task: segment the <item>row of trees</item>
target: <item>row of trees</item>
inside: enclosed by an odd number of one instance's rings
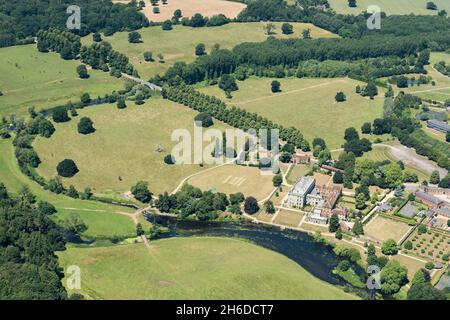
[[[235,107],[227,108],[224,102],[215,97],[206,95],[197,91],[191,87],[184,84],[173,86],[164,86],[162,94],[164,98],[183,104],[199,112],[205,112],[209,114],[213,117],[234,127],[244,130],[253,129],[257,130],[262,129],[279,129],[279,138],[305,151],[310,150],[310,146],[299,130],[293,127],[286,128],[254,113]]]
[[[80,37],[64,29],[52,28],[45,31],[42,30],[37,33],[37,47],[40,52],[45,52],[52,51],[56,52],[60,54],[61,58],[68,60],[69,59],[74,59],[78,56],[80,52],[81,44]]]

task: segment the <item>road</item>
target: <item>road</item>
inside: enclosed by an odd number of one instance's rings
[[[136,82],[140,84],[144,84],[145,85],[151,89],[155,91],[162,91],[162,87],[159,86],[153,83],[148,82],[136,77],[134,77],[124,73],[122,73],[122,76]]]

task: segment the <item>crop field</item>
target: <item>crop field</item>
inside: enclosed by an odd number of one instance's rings
[[[134,234],[135,230],[134,225],[130,218],[117,212],[131,213],[133,210],[126,208],[95,202],[75,199],[61,195],[57,195],[43,189],[37,184],[33,182],[21,172],[16,161],[11,141],[5,140],[0,140],[0,181],[5,184],[9,192],[16,194],[23,185],[27,185],[38,200],[43,200],[51,202],[57,208],[58,212],[52,217],[56,220],[60,220],[69,215],[76,214],[87,224],[88,230],[82,235],[88,237],[125,236]]]
[[[217,27],[192,28],[179,25],[173,26],[173,30],[165,31],[159,26],[144,28],[138,31],[142,37],[142,43],[132,44],[128,42],[128,32],[120,32],[108,37],[104,37],[105,40],[111,43],[114,49],[127,55],[143,79],[147,79],[158,74],[162,74],[177,61],[192,62],[196,58],[195,53],[195,48],[197,44],[204,43],[206,47],[206,51],[209,52],[215,44],[220,44],[221,48],[225,48],[230,49],[239,44],[245,42],[259,42],[264,41],[267,37],[263,28],[266,23],[258,22],[250,23],[232,23]],[[275,22],[276,29],[274,36],[278,38],[300,38],[303,30],[310,28],[312,38],[325,37],[337,37],[333,33],[306,23],[292,23],[294,29],[294,33],[288,36],[282,34],[281,29],[282,23]],[[147,51],[153,52],[153,62],[146,62],[142,54]],[[92,36],[88,36],[82,39],[83,44],[92,43]],[[158,54],[164,55],[164,63],[159,62]]]
[[[235,18],[246,6],[245,4],[241,3],[224,0],[171,0],[166,4],[159,3],[160,13],[157,14],[153,13],[153,7],[148,2],[146,7],[142,10],[150,21],[164,21],[172,18],[175,10],[179,9],[182,11],[183,17],[191,17],[197,13],[200,13],[205,16],[208,17],[219,14],[223,14],[229,18]],[[119,1],[115,0],[112,2],[130,2],[128,1],[121,0]]]
[[[376,216],[364,227],[365,235],[370,237],[381,242],[389,239],[393,239],[398,242],[402,237],[408,231],[410,227],[405,223],[386,218],[380,216]]]
[[[129,190],[139,180],[148,181],[150,190],[157,195],[165,191],[171,192],[181,182],[184,177],[204,169],[198,164],[174,165],[168,165],[164,163],[163,159],[179,141],[171,141],[171,136],[174,130],[181,129],[187,129],[192,134],[194,127],[194,118],[197,113],[190,109],[167,100],[157,98],[146,101],[145,105],[137,106],[129,102],[126,109],[117,109],[115,105],[105,105],[87,108],[80,110],[80,115],[69,122],[55,125],[56,131],[50,139],[38,137],[35,142],[35,149],[43,161],[37,170],[40,174],[48,179],[56,175],[56,165],[65,158],[73,159],[80,170],[73,178],[62,180],[67,185],[72,184],[81,190],[88,186],[92,188],[93,192],[106,195],[120,195]],[[87,116],[93,121],[96,132],[89,135],[82,135],[77,132],[78,119],[83,116]],[[225,126],[219,123],[216,128],[225,129]]]
[[[338,288],[318,280],[293,261],[279,254],[247,242],[228,238],[194,237],[191,238],[174,238],[154,241],[150,251],[142,244],[136,244],[91,248],[71,248],[58,254],[62,265],[66,267],[72,264],[78,265],[82,271],[81,293],[90,298],[105,299],[274,299],[355,299]]]
[[[380,7],[382,11],[390,15],[399,14],[408,14],[413,13],[417,15],[436,15],[439,10],[443,10],[450,11],[450,3],[446,0],[432,0],[438,7],[438,11],[428,10],[426,8],[427,0],[394,0],[396,1],[388,0],[357,0],[357,8],[349,8],[347,0],[328,0],[332,9],[339,13],[352,14],[358,14],[364,11],[366,11],[369,5],[376,5]]]
[[[82,93],[88,92],[93,98],[123,88],[123,81],[99,70],[89,70],[90,78],[81,80],[76,72],[76,68],[80,63],[73,60],[62,60],[57,53],[39,53],[34,44],[25,46],[17,46],[0,49],[0,75],[0,91],[4,92],[0,99],[0,116],[14,114],[18,116],[23,116],[27,114],[27,107],[34,106],[38,109],[45,107],[50,107],[66,103],[70,100],[78,101]]]
[[[201,173],[190,178],[187,182],[192,185],[198,187],[204,191],[211,190],[228,194],[239,192],[242,192],[246,196],[253,196],[259,201],[265,199],[270,193],[274,189],[272,181],[273,175],[263,175],[258,168],[238,165],[225,165]]]
[[[226,99],[223,91],[216,86],[201,88],[200,91],[220,98],[227,102],[229,106],[233,105],[261,115],[286,127],[292,126],[298,128],[310,143],[316,136],[324,139],[330,149],[340,148],[344,140],[344,132],[346,128],[351,127],[360,128],[364,122],[370,122],[382,115],[382,109],[383,99],[377,99],[371,100],[360,96],[355,93],[355,88],[360,82],[347,78],[322,79],[318,78],[293,78],[277,79],[281,84],[282,93],[271,93],[271,82],[275,79],[265,78],[251,78],[244,81],[238,81],[239,90],[232,93],[233,99]],[[335,102],[335,96],[338,91],[343,91],[347,97],[347,101],[339,103]]]

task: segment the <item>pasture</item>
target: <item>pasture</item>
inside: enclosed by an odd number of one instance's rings
[[[71,247],[63,252],[58,252],[61,265],[65,267],[72,264],[78,265],[82,269],[81,293],[92,299],[356,299],[353,295],[347,294],[338,288],[317,279],[293,261],[280,254],[244,241],[229,238],[203,237],[161,239],[151,242],[152,250],[148,250],[143,244],[135,244],[90,248],[79,248]]]
[[[405,234],[410,228],[406,223],[401,222],[379,216],[377,216],[370,221],[364,226],[365,235],[375,240],[380,242],[380,243],[389,239],[393,239],[398,242]]]
[[[203,172],[188,179],[187,183],[200,188],[205,191],[213,190],[227,194],[242,192],[245,197],[251,196],[255,197],[258,201],[265,199],[270,193],[274,189],[272,181],[273,175],[263,175],[258,168],[238,165],[233,165],[232,164],[222,166]]]
[[[123,81],[98,70],[89,70],[90,77],[86,79],[80,79],[75,69],[81,62],[73,60],[64,60],[56,53],[39,53],[34,44],[25,46],[17,46],[0,49],[0,75],[0,91],[4,92],[0,99],[0,116],[14,114],[18,116],[23,116],[27,114],[27,107],[34,106],[38,109],[45,107],[51,107],[66,103],[70,100],[78,101],[81,94],[88,92],[93,98],[123,88]]]
[[[142,43],[132,44],[128,42],[128,32],[120,32],[108,37],[104,37],[105,40],[111,43],[114,49],[127,55],[143,79],[148,79],[158,74],[162,74],[177,61],[191,62],[196,59],[195,48],[197,44],[204,43],[206,47],[206,51],[210,52],[212,48],[215,44],[219,44],[223,49],[230,49],[239,44],[245,42],[259,42],[264,41],[267,37],[263,28],[266,23],[258,22],[250,23],[232,23],[217,27],[212,27],[194,28],[177,25],[173,26],[173,30],[165,31],[159,26],[144,28],[138,31],[142,37]],[[297,38],[301,37],[302,30],[310,28],[312,38],[325,37],[337,37],[333,33],[306,23],[292,23],[294,29],[294,33],[288,36],[282,34],[281,29],[282,22],[275,22],[276,29],[274,36],[278,38],[286,38],[288,37]],[[147,51],[153,52],[153,62],[146,62],[142,54]],[[92,43],[92,36],[87,36],[82,39],[83,44],[88,44]],[[160,63],[157,55],[161,53],[164,57],[164,63]]]
[[[355,15],[367,10],[369,5],[376,5],[380,7],[381,11],[385,12],[389,15],[413,14],[420,15],[437,15],[438,10],[443,10],[450,11],[450,3],[446,0],[432,0],[437,5],[438,9],[437,11],[427,10],[426,7],[427,0],[394,0],[396,1],[388,0],[357,0],[357,8],[349,8],[347,0],[328,0],[332,9],[339,13],[350,14],[355,14]]]
[[[79,115],[67,123],[61,123],[55,124],[56,131],[50,139],[38,137],[35,142],[35,149],[42,161],[37,171],[48,180],[56,175],[56,165],[65,158],[73,159],[80,170],[74,177],[62,179],[65,185],[72,184],[80,190],[90,185],[94,193],[110,196],[121,196],[140,180],[148,181],[151,192],[157,195],[166,191],[171,192],[184,178],[205,168],[197,164],[175,165],[167,165],[163,160],[166,155],[171,153],[172,149],[179,141],[171,141],[171,134],[178,129],[187,129],[192,136],[194,128],[194,119],[196,112],[181,105],[163,99],[155,98],[146,101],[145,105],[137,106],[131,102],[127,102],[128,107],[124,109],[117,109],[115,104],[91,107],[80,110]],[[82,135],[77,132],[77,126],[79,118],[87,115],[93,122],[97,132],[89,135]],[[216,121],[218,129],[226,129],[225,125],[221,124]]]
[[[277,79],[281,84],[281,93],[271,93],[271,82],[275,79],[267,78],[257,78],[253,77],[244,81],[238,81],[239,90],[232,92],[232,99],[226,99],[225,94],[218,86],[205,87],[200,89],[204,93],[217,96],[227,102],[229,106],[236,106],[265,117],[286,127],[292,126],[298,128],[310,143],[316,136],[324,139],[330,149],[340,148],[344,141],[344,132],[346,128],[351,127],[360,128],[364,122],[370,122],[382,115],[383,99],[378,98],[371,100],[360,96],[355,93],[355,88],[360,82],[347,78],[334,78],[330,79],[312,78],[291,78]],[[347,97],[347,101],[339,103],[335,102],[335,96],[338,91],[343,91]]]
[[[87,224],[88,230],[82,235],[89,238],[96,237],[124,236],[133,235],[135,230],[132,220],[128,217],[117,212],[133,213],[131,209],[106,204],[98,202],[80,200],[61,195],[57,195],[42,189],[38,184],[31,181],[27,176],[23,175],[18,166],[11,141],[0,139],[0,182],[4,183],[10,193],[17,194],[23,185],[27,185],[38,200],[44,200],[52,203],[57,208],[58,212],[51,217],[58,221],[72,214],[78,215]]]

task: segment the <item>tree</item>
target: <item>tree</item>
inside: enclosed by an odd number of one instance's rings
[[[363,225],[360,220],[361,219],[356,219],[352,229],[352,232],[356,235],[362,235],[364,234]]]
[[[124,99],[123,98],[119,98],[117,102],[117,108],[119,109],[123,109],[127,107]]]
[[[355,201],[355,205],[356,209],[361,210],[365,208],[366,207],[365,200],[366,202],[365,195],[363,193],[359,193],[356,197]]]
[[[38,210],[42,213],[46,215],[51,215],[57,212],[55,206],[48,202],[44,201],[39,201],[38,204]]]
[[[354,140],[359,140],[359,135],[357,131],[354,127],[350,127],[346,129],[344,135],[344,139],[348,142]]]
[[[137,236],[141,236],[145,234],[145,233],[142,227],[141,223],[137,223],[136,226],[136,234]]]
[[[382,243],[382,253],[386,255],[396,255],[398,252],[398,247],[396,241],[392,239],[388,239]]]
[[[427,232],[427,228],[424,224],[420,224],[417,229],[418,230],[418,234],[420,235],[425,233]]]
[[[84,232],[88,229],[87,225],[84,222],[80,217],[80,216],[75,214],[71,214],[71,215],[67,217],[63,220],[61,224],[64,229],[68,232],[71,232],[76,234],[80,234]]]
[[[212,126],[213,124],[213,122],[212,118],[210,114],[205,112],[200,112],[202,113],[197,114],[194,119],[195,122],[200,122],[202,127],[206,128]]]
[[[236,81],[234,77],[228,74],[223,74],[225,75],[222,75],[219,81],[219,88],[226,92],[237,91],[238,89],[238,85],[237,87]]]
[[[271,35],[275,33],[276,27],[273,23],[267,23],[267,24],[263,26],[263,28],[265,32],[267,35]]]
[[[305,39],[311,39],[311,31],[308,27],[308,29],[304,29],[302,32],[302,38]]]
[[[173,156],[171,154],[167,154],[164,158],[164,162],[169,165],[171,165],[175,164],[175,162]]]
[[[446,295],[441,291],[435,288],[428,282],[424,283],[421,283],[414,285],[411,286],[407,294],[407,300],[440,300],[442,301],[447,299]]]
[[[432,262],[428,262],[425,264],[425,268],[428,270],[432,270],[434,267],[434,263]]]
[[[430,179],[430,183],[433,184],[439,184],[440,180],[440,176],[439,171],[435,170],[434,170],[431,175]]]
[[[259,211],[259,208],[257,200],[253,197],[249,196],[251,197],[247,197],[244,202],[244,211],[248,214],[253,214]]]
[[[159,7],[153,7],[152,12],[155,14],[159,14],[160,12],[160,11]]]
[[[276,174],[273,178],[272,180],[273,182],[274,187],[278,187],[282,184],[283,180],[282,175],[280,174]]]
[[[450,142],[450,131],[447,131],[446,134],[446,142]]]
[[[342,102],[346,101],[346,95],[341,91],[337,93],[335,97],[335,100],[338,102]]]
[[[180,9],[176,9],[173,14],[173,18],[178,21],[182,16],[182,11]]]
[[[419,269],[414,275],[412,280],[410,284],[412,286],[419,284],[426,283],[430,281],[431,279],[429,272],[425,269]]]
[[[67,110],[65,107],[61,106],[53,110],[52,115],[53,121],[60,123],[70,121]]]
[[[340,224],[338,215],[335,213],[333,213],[330,218],[329,225],[329,231],[333,233],[337,231],[340,227]]]
[[[319,166],[323,165],[324,164],[330,160],[331,160],[331,154],[329,150],[327,149],[323,150],[321,150],[318,155],[318,162]]]
[[[272,214],[276,211],[272,201],[269,200],[264,203],[266,213]]]
[[[72,185],[70,185],[69,188],[66,193],[67,195],[68,196],[72,198],[79,198],[79,194],[75,187]]]
[[[400,76],[399,78],[398,76],[397,82],[397,84],[396,82],[398,88],[407,88],[408,86],[408,78],[407,78],[404,76]]]
[[[335,236],[336,239],[341,240],[343,237],[342,231],[340,225],[336,231]]]
[[[377,94],[378,96],[378,90],[374,82],[373,81],[369,81],[367,85],[361,93],[364,96],[369,96],[372,100]]]
[[[202,56],[206,54],[206,50],[205,45],[204,43],[200,43],[196,45],[195,52],[196,56]]]
[[[85,106],[86,105],[89,103],[90,103],[91,99],[89,93],[83,93],[80,98],[81,103]]]
[[[78,168],[73,160],[69,159],[65,159],[59,163],[56,168],[59,175],[67,178],[72,177],[77,173],[79,172]]]
[[[288,35],[293,33],[293,28],[292,24],[286,22],[282,24],[282,33]]]
[[[342,184],[343,182],[343,176],[342,172],[338,171],[334,173],[333,178],[333,183],[338,184]]]
[[[380,276],[381,284],[381,291],[383,294],[390,295],[397,293],[403,285],[407,283],[407,275],[408,271],[405,267],[401,266],[399,262],[395,260],[389,260],[386,265],[382,268]]]
[[[89,74],[88,74],[86,66],[83,64],[84,65],[79,65],[76,70],[78,74],[81,79],[85,79],[89,78]]]
[[[281,86],[280,82],[276,80],[275,80],[271,82],[271,91],[274,93],[282,91],[280,90]]]
[[[86,135],[92,133],[96,131],[94,127],[93,128],[93,123],[91,119],[87,117],[82,117],[80,120],[79,124],[78,122],[78,133]]]
[[[361,128],[361,132],[365,134],[370,134],[372,131],[371,123],[369,122],[367,122],[363,124]]]
[[[403,173],[399,164],[394,162],[388,165],[385,171],[385,178],[387,186],[391,188],[395,188],[401,186],[403,181]]]
[[[144,51],[143,57],[144,55],[144,60],[148,62],[150,62],[154,61],[153,59],[153,55],[151,51],[146,51],[145,53]]]
[[[229,199],[230,197],[230,203],[233,205],[240,205],[245,200],[244,195],[240,192],[238,192],[234,194],[230,194]]]
[[[429,10],[437,10],[437,5],[433,2],[429,1],[431,2],[427,2],[426,7]]]
[[[139,181],[131,188],[131,192],[137,200],[144,203],[148,203],[150,202],[152,198],[152,194],[149,190],[148,185],[148,183],[144,181]]]
[[[411,250],[413,249],[413,245],[411,241],[406,241],[404,245],[403,245],[406,250]]]
[[[102,40],[102,38],[100,34],[101,33],[95,32],[92,37],[93,37],[93,41],[96,42],[101,42]]]
[[[348,6],[353,8],[356,7],[357,7],[357,1],[355,0],[348,0]]]
[[[171,20],[165,20],[162,25],[162,30],[167,31],[168,31],[173,29]]]
[[[136,31],[133,31],[128,34],[128,42],[131,43],[138,43],[142,42],[141,38],[141,34],[140,33]]]

